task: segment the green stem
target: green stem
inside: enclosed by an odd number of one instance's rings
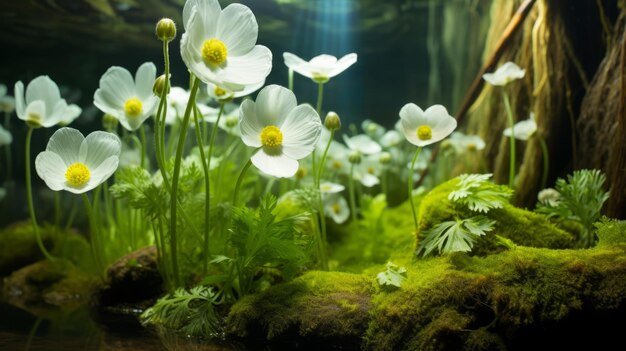
[[[320,113],[321,115],[323,101],[324,85],[324,83],[318,83],[318,92],[316,110],[319,116]]]
[[[140,161],[141,168],[145,168],[146,164],[146,154],[147,150],[146,145],[146,135],[144,126],[143,123],[139,129],[140,133],[141,147],[141,163]]]
[[[59,191],[55,191],[54,193],[53,191],[54,207],[54,220],[55,226],[57,229],[60,225],[61,219],[61,201],[60,196],[61,198],[61,194]]]
[[[194,78],[189,100],[187,104],[181,127],[175,159],[172,182],[170,206],[170,242],[172,261],[173,274],[175,285],[180,287],[181,283],[178,265],[177,248],[177,197],[179,182],[181,164],[183,151],[192,108],[195,106],[195,99],[200,83],[200,79]]]
[[[289,90],[293,92],[294,86],[294,73],[293,69],[289,68],[288,73],[288,84]]]
[[[325,164],[328,152],[331,144],[334,138],[334,136],[335,130],[331,130],[330,133],[330,137],[328,142],[324,150],[320,163],[318,172],[316,176],[316,186],[319,190],[320,183],[325,169]]]
[[[504,103],[507,114],[509,126],[511,131],[510,138],[510,157],[509,184],[508,184],[510,188],[514,188],[515,171],[516,159],[515,161],[516,155],[516,149],[515,151],[516,142],[514,134],[514,124],[513,113],[511,107],[509,98],[507,93],[503,90]]]
[[[97,271],[100,273],[104,272],[104,263],[98,230],[97,224],[95,221],[93,208],[89,199],[86,193],[82,193],[81,195],[83,199],[86,215],[87,213],[90,230],[90,237],[92,253],[96,264]]]
[[[204,225],[203,232],[204,240],[203,251],[204,255],[203,264],[203,273],[206,274],[208,266],[209,256],[209,232],[210,224],[209,226],[210,216],[210,175],[209,171],[210,153],[211,153],[209,148],[209,157],[208,162],[206,157],[200,128],[199,117],[198,119],[199,113],[198,109],[194,105],[194,120],[195,132],[200,155],[205,185],[205,192]],[[214,126],[214,130],[218,127],[217,126]]]
[[[382,193],[384,194],[387,201],[389,200],[388,197],[388,179],[387,181],[388,176],[388,172],[387,167],[383,167],[382,172],[381,178],[381,183]]]
[[[242,169],[238,177],[235,188],[233,198],[233,207],[237,207],[239,198],[238,197],[241,184],[243,180],[245,174],[252,164],[252,163],[251,159],[249,159]]]
[[[328,142],[325,148],[319,165],[319,169],[315,175],[314,173],[314,183],[318,193],[318,205],[319,227],[320,230],[318,239],[319,243],[318,247],[321,266],[323,270],[328,270],[328,265],[326,251],[326,239],[327,235],[326,220],[324,210],[322,195],[320,191],[320,186],[328,151],[334,137],[335,130],[331,130],[331,134]]]
[[[353,223],[356,223],[357,218],[356,211],[355,189],[354,188],[354,170],[355,164],[351,162],[350,171],[350,176],[348,186],[349,184],[349,194],[351,217]]]
[[[418,224],[416,211],[412,191],[413,193],[413,177],[415,164],[423,147],[418,147],[414,155],[412,160],[411,167],[409,170],[408,185],[408,195],[411,207],[414,224],[416,233],[418,230]]]
[[[26,345],[25,347],[25,351],[29,351],[31,347],[32,341],[42,321],[44,320],[43,317],[38,317],[29,332]]]
[[[33,201],[31,178],[30,149],[31,140],[32,138],[33,128],[29,127],[26,137],[25,144],[25,178],[27,197],[28,207],[31,220],[37,244],[40,250],[46,258],[50,261],[54,261],[55,259],[49,252],[45,247],[42,240],[37,222]]]
[[[541,147],[543,155],[543,169],[541,183],[541,189],[545,189],[547,184],[547,179],[549,171],[549,154],[546,142],[545,142],[544,138],[537,134]]]

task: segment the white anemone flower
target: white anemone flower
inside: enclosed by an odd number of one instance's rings
[[[525,75],[525,70],[520,67],[514,63],[509,61],[504,64],[497,69],[494,73],[487,73],[483,75],[483,79],[492,85],[497,86],[504,86],[513,81],[523,78]]]
[[[346,222],[350,215],[350,210],[347,202],[344,197],[338,195],[330,196],[324,200],[324,212],[326,216],[331,218],[335,223],[340,224]]]
[[[358,151],[362,154],[366,155],[370,155],[380,153],[382,150],[381,146],[367,135],[361,134],[351,137],[349,137],[344,134],[343,137],[345,143],[349,149],[354,151]]]
[[[310,155],[319,139],[322,127],[321,119],[315,110],[309,105],[304,104],[298,105],[294,94],[286,88],[271,84],[260,91],[255,102],[247,100],[242,103],[240,111],[240,127],[243,142],[247,145],[258,149],[251,159],[252,163],[260,170],[265,173],[277,177],[291,177],[298,171],[298,160]]]
[[[3,127],[4,126],[0,125],[0,146],[8,145],[12,143],[13,139],[11,132]]]
[[[236,91],[230,90],[227,88],[218,86],[212,83],[207,83],[207,94],[213,99],[219,102],[227,102],[233,100],[234,98],[238,98],[250,95],[259,89],[265,84],[265,80],[264,80],[257,83],[243,86],[242,90]]]
[[[343,174],[348,174],[350,167],[349,159],[348,161],[350,151],[347,147],[340,143],[335,141],[332,141],[328,151],[327,160],[327,168],[332,172]]]
[[[448,114],[447,110],[441,105],[433,105],[424,111],[412,102],[404,106],[399,113],[402,121],[403,132],[407,140],[412,144],[421,147],[429,145],[439,141],[445,138],[453,132],[457,126],[456,120]]]
[[[184,114],[187,103],[191,94],[186,90],[180,87],[171,87],[167,98],[168,106],[165,121],[165,125],[173,125],[178,119],[182,119]]]
[[[11,113],[14,111],[15,107],[15,99],[11,96],[6,94],[8,90],[5,84],[0,84],[0,111],[1,111],[5,113]]]
[[[344,186],[340,184],[329,182],[324,182],[320,184],[320,192],[323,194],[333,194],[341,192],[345,190],[345,186]]]
[[[381,137],[380,142],[381,146],[385,147],[386,148],[390,148],[398,145],[401,143],[403,139],[399,131],[393,130],[389,130]]]
[[[146,62],[139,67],[137,71],[134,79],[129,71],[122,67],[114,66],[108,69],[100,79],[99,87],[94,94],[94,105],[104,112],[113,116],[119,120],[121,125],[126,129],[130,131],[137,130],[142,124],[147,119],[155,112],[158,106],[158,97],[153,94],[153,86],[156,79],[156,68],[154,64],[150,62]]]
[[[367,119],[361,123],[361,127],[364,132],[369,136],[375,140],[380,140],[383,136],[385,133],[385,128],[379,124],[371,120]]]
[[[49,140],[46,149],[37,156],[35,163],[37,173],[44,181],[48,187],[54,191],[65,190],[78,195],[93,189],[104,182],[117,170],[121,151],[121,141],[115,134],[99,131],[94,132],[85,137],[76,129],[64,127],[56,131]]]
[[[325,83],[332,78],[338,75],[357,62],[357,53],[352,53],[348,54],[338,60],[335,56],[325,54],[314,57],[310,61],[306,61],[299,57],[286,51],[283,55],[285,64],[287,67],[304,76],[309,78],[318,83]]]
[[[256,45],[258,33],[258,26],[254,15],[248,7],[237,3],[228,6],[222,10],[217,0],[188,0],[185,4],[183,11],[183,20],[185,31],[181,39],[181,55],[188,69],[204,83],[211,83],[234,92],[244,90],[245,86],[257,84],[265,80],[272,68],[272,53],[266,46]]]
[[[226,103],[224,106],[224,110],[219,122],[218,127],[223,130],[232,135],[237,136],[241,136],[239,125],[239,105],[232,103]],[[214,124],[217,120],[219,109],[214,109],[207,114],[204,119],[208,122]]]
[[[47,76],[39,76],[31,81],[26,88],[26,92],[24,95],[24,84],[19,80],[15,85],[15,107],[18,118],[25,121],[31,127],[36,128],[41,127],[48,128],[56,125],[64,118],[72,118],[78,116],[81,112],[80,106],[72,105],[68,105],[66,101],[61,98],[59,89],[56,83]]]
[[[514,124],[513,129],[515,139],[524,141],[528,140],[536,133],[537,129],[537,125],[534,117],[534,113],[531,113],[529,118],[525,120],[520,121]],[[511,128],[509,127],[503,131],[504,136],[511,137]]]
[[[382,167],[379,161],[379,155],[371,155],[363,158],[360,164],[356,165],[354,172],[354,179],[358,180],[363,186],[368,187],[372,187],[380,183],[380,178]]]
[[[467,152],[472,152],[482,150],[486,147],[485,143],[483,139],[477,135],[466,135],[461,132],[455,132],[451,134],[449,141],[455,149],[457,153],[461,154]]]

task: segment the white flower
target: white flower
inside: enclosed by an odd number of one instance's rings
[[[24,84],[19,80],[15,85],[15,105],[18,118],[25,121],[31,127],[51,127],[57,124],[64,118],[73,118],[80,114],[81,110],[77,105],[68,105],[66,101],[61,98],[58,86],[47,76],[39,76],[31,81],[28,85],[24,95]]]
[[[115,134],[99,131],[94,132],[85,137],[76,129],[64,127],[56,131],[49,140],[45,151],[40,153],[35,160],[35,166],[37,173],[45,182],[48,187],[54,191],[65,190],[77,194],[83,193],[93,189],[105,181],[115,172],[118,167],[121,150],[121,141]]]
[[[372,187],[380,183],[380,179],[379,179],[382,169],[382,167],[379,161],[379,155],[369,155],[371,156],[364,157],[361,163],[355,166],[354,173],[354,179],[360,181],[363,186],[368,187]]]
[[[15,108],[15,100],[12,96],[8,95],[7,94],[7,89],[6,85],[2,84],[0,84],[0,111],[7,113],[12,113]]]
[[[333,194],[338,193],[344,190],[345,190],[345,186],[344,186],[340,184],[329,182],[324,182],[320,184],[320,192],[323,194]]]
[[[139,67],[136,73],[134,80],[129,71],[122,67],[114,66],[108,69],[100,79],[99,87],[94,94],[94,105],[102,111],[111,115],[118,119],[123,127],[128,130],[133,131],[139,128],[146,119],[150,117],[154,113],[158,106],[158,99],[154,94],[152,89],[156,78],[156,68],[154,64],[150,62],[146,62]]]
[[[181,39],[181,55],[188,69],[204,83],[211,83],[234,92],[244,90],[245,86],[257,84],[264,81],[272,69],[272,55],[270,50],[264,46],[256,45],[258,33],[258,27],[255,17],[249,8],[240,4],[231,4],[222,10],[217,0],[188,0],[185,4],[183,11],[183,20],[185,31]]]
[[[0,125],[0,146],[8,145],[12,143],[13,139],[11,132],[3,127],[4,126]]]
[[[327,160],[327,168],[332,172],[336,172],[342,174],[348,174],[350,168],[350,164],[348,159],[349,155],[349,149],[342,144],[336,141],[332,141],[328,151]]]
[[[380,142],[380,143],[383,147],[388,148],[393,147],[399,145],[402,141],[403,140],[401,135],[398,131],[394,130],[389,130],[381,137]]]
[[[141,149],[132,147],[125,145],[123,145],[121,153],[119,159],[119,168],[141,166]]]
[[[232,103],[226,103],[224,106],[224,110],[219,122],[218,127],[223,130],[232,135],[237,136],[241,136],[239,125],[239,105]],[[206,115],[204,119],[208,122],[214,124],[217,120],[219,112],[219,108],[215,109],[211,109]]]
[[[441,105],[434,105],[423,111],[416,104],[410,103],[404,106],[399,113],[402,121],[403,132],[407,140],[412,144],[421,147],[435,143],[443,139],[453,132],[457,125],[456,120],[448,114],[447,110]]]
[[[477,135],[466,135],[460,132],[455,132],[451,134],[449,141],[451,145],[455,148],[456,152],[460,154],[470,151],[482,150],[485,148],[485,144],[484,140]]]
[[[182,119],[184,115],[185,109],[190,96],[190,92],[180,87],[171,87],[170,92],[167,98],[168,106],[165,122],[166,125],[173,125],[178,119]]]
[[[483,75],[483,79],[492,85],[497,86],[504,86],[513,81],[519,79],[523,78],[525,74],[525,70],[521,68],[514,63],[509,61],[504,64],[497,69],[494,73],[487,73]]]
[[[368,136],[364,134],[360,134],[352,137],[347,137],[344,133],[343,137],[344,141],[348,148],[354,151],[358,151],[362,154],[366,155],[370,155],[380,153],[382,150],[381,146],[373,140]]]
[[[427,169],[432,155],[432,151],[428,149],[423,149],[420,153],[415,163],[415,170],[422,171]],[[407,170],[411,168],[411,161],[407,161],[406,166]]]
[[[513,130],[515,139],[521,140],[525,141],[530,139],[537,131],[537,126],[536,122],[534,118],[534,113],[531,113],[529,119],[520,121],[513,125]],[[503,131],[504,136],[511,137],[511,128],[509,127]]]
[[[383,127],[379,124],[368,119],[367,119],[362,122],[361,127],[364,132],[374,140],[378,140],[384,136],[385,132],[385,128]]]
[[[220,87],[212,83],[207,83],[207,92],[210,97],[219,102],[225,102],[233,100],[231,99],[247,96],[251,94],[259,89],[265,84],[265,80],[264,80],[257,83],[243,86],[241,90],[237,91],[233,91],[228,89],[224,87]]]
[[[320,117],[310,105],[297,105],[296,96],[286,88],[271,84],[260,91],[255,102],[247,100],[242,103],[240,111],[240,127],[243,142],[247,145],[259,149],[251,158],[252,163],[263,172],[276,177],[291,177],[298,171],[298,160],[308,156],[313,150],[320,136],[322,126]]]
[[[285,64],[287,67],[304,76],[309,78],[318,83],[325,83],[331,78],[336,76],[344,71],[352,65],[357,62],[357,53],[352,53],[348,54],[338,60],[335,56],[325,54],[314,57],[310,61],[306,61],[299,57],[286,51],[283,55]]]
[[[344,197],[337,195],[333,195],[335,196],[330,196],[324,200],[324,212],[326,216],[331,218],[335,223],[340,224],[344,223],[350,216],[350,212],[348,204]]]

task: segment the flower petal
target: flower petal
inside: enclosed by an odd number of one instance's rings
[[[79,152],[80,147],[85,138],[81,132],[73,128],[64,127],[57,130],[50,138],[47,145],[46,150],[54,153],[60,156],[64,163],[65,167],[67,167],[72,164],[80,161]]]
[[[242,103],[239,116],[241,136],[244,143],[249,146],[254,147],[261,147],[260,135],[264,125],[259,122],[256,111],[256,103],[250,100],[246,100]]]
[[[154,95],[153,91],[153,87],[156,79],[156,66],[151,62],[146,62],[141,65],[136,72],[134,84],[137,96],[142,101],[147,99]]]
[[[256,101],[256,115],[259,122],[263,127],[270,125],[274,125],[280,128],[289,114],[297,105],[296,97],[291,91],[283,87],[276,85],[270,85],[261,90],[258,95]]]
[[[213,35],[216,31],[218,19],[221,12],[221,8],[219,2],[216,0],[187,0],[183,9],[183,25],[185,30],[189,31],[189,22],[192,16],[192,11],[195,7],[199,15],[206,28],[207,33]]]
[[[320,137],[322,127],[320,118],[316,111],[309,105],[303,104],[293,109],[288,115],[280,128],[283,134],[283,153],[290,158],[297,160],[301,159],[309,155],[315,147]]]
[[[298,169],[299,164],[297,160],[294,160],[281,153],[268,155],[262,148],[254,154],[251,159],[252,163],[261,171],[269,175],[277,177],[291,177],[295,175]]]
[[[29,83],[26,89],[26,103],[28,104],[39,99],[45,102],[47,112],[53,111],[54,107],[61,98],[59,89],[56,83],[55,83],[47,76],[38,76]]]
[[[119,165],[119,157],[114,155],[103,160],[97,168],[90,168],[91,173],[91,177],[88,183],[81,189],[81,193],[88,191],[93,189],[104,182],[114,174],[117,169]]]
[[[293,69],[296,67],[307,63],[307,61],[306,61],[294,54],[288,52],[284,52],[283,55],[284,62],[287,67],[291,69]]]
[[[382,151],[382,147],[368,136],[364,134],[357,135],[353,137],[347,137],[344,133],[343,137],[346,144],[351,150],[356,150],[366,155],[376,154]]]
[[[272,53],[267,47],[260,45],[256,45],[253,49],[243,55],[237,56],[230,56],[227,60],[226,66],[218,73],[218,77],[221,81],[243,85],[255,84],[266,79],[272,68]]]
[[[101,131],[97,131],[88,135],[82,143],[81,142],[79,153],[79,161],[82,162],[91,169],[95,169],[109,157],[114,156],[119,157],[121,153],[121,141],[115,134]]]
[[[106,96],[107,100],[113,102],[117,106],[123,107],[125,103],[129,98],[136,97],[136,93],[133,78],[129,71],[124,68],[116,66],[112,66],[103,75],[100,80],[99,87]]]
[[[25,109],[26,105],[24,99],[24,85],[21,81],[17,81],[19,82],[15,83],[14,90],[15,101],[16,113],[20,119],[25,119]]]
[[[255,16],[249,8],[243,5],[235,3],[228,6],[221,12],[217,25],[216,38],[224,42],[227,48],[229,56],[240,56],[245,54],[252,50],[257,40],[258,34],[258,25]]]
[[[66,167],[62,158],[56,153],[49,151],[43,151],[35,158],[35,168],[37,173],[50,189],[57,191],[64,189]]]
[[[357,54],[355,53],[350,53],[341,58],[336,64],[330,71],[329,74],[329,78],[336,76],[344,71],[352,65],[357,62]]]

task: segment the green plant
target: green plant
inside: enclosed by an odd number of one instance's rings
[[[155,305],[145,311],[141,316],[142,323],[145,325],[154,325],[166,327],[184,335],[199,336],[207,337],[212,336],[216,336],[219,332],[219,318],[214,308],[216,301],[216,295],[212,288],[208,287],[198,286],[189,290],[179,289],[173,293],[165,296],[157,301]]]
[[[600,170],[579,170],[567,176],[567,180],[560,178],[557,181],[555,187],[559,195],[558,199],[551,199],[551,201],[540,201],[537,206],[537,212],[543,213],[549,218],[557,220],[558,222],[569,221],[573,221],[578,223],[583,227],[579,237],[579,245],[582,247],[590,247],[595,243],[596,239],[594,225],[600,218],[603,205],[609,198],[609,193],[602,188],[606,179],[605,175]]]
[[[502,186],[497,186],[489,181],[491,174],[464,174],[459,176],[459,182],[455,190],[450,193],[448,199],[452,201],[466,206],[472,211],[485,213],[494,208],[502,208],[509,200],[513,192],[510,188]]]
[[[426,236],[418,249],[418,254],[423,251],[424,258],[436,248],[439,253],[466,252],[470,252],[476,240],[481,236],[494,229],[495,221],[490,220],[484,216],[475,216],[470,218],[444,222],[437,225],[426,232]]]
[[[405,267],[401,267],[389,261],[386,265],[386,270],[377,274],[377,278],[378,284],[382,287],[393,287],[400,288],[402,284],[407,278],[407,271]]]

